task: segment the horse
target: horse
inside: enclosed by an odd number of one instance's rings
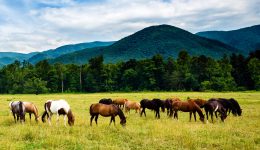
[[[140,113],[141,106],[140,108],[140,103],[131,101],[126,101],[125,104],[125,112],[129,112],[130,114],[130,109],[135,109],[137,114],[138,110]]]
[[[204,116],[200,108],[194,101],[189,100],[185,102],[179,101],[177,101],[172,104],[172,107],[174,111],[174,118],[178,119],[178,113],[177,113],[178,111],[189,112],[190,114],[190,122],[191,120],[192,113],[194,114],[194,118],[196,122],[196,117],[195,113],[198,112],[201,121],[204,122]]]
[[[25,107],[25,112],[28,113],[29,113],[30,121],[31,119],[31,114],[34,114],[35,118],[35,120],[37,123],[39,119],[38,110],[36,106],[37,105],[35,105],[31,102],[23,102],[23,103]]]
[[[124,108],[124,105],[127,100],[128,99],[122,98],[116,98],[118,99],[114,99],[112,103],[118,105],[121,109],[121,107]]]
[[[205,104],[201,106],[200,107],[200,108],[204,108],[206,113],[207,119],[207,123],[208,121],[208,113],[210,113],[212,122],[213,124],[213,113],[214,111],[217,118],[217,115],[216,113],[218,112],[220,113],[222,122],[224,122],[224,118],[225,120],[227,116],[226,111],[226,109],[222,104],[220,101],[215,100],[211,100],[209,101]]]
[[[232,112],[236,117],[237,115],[240,116],[242,115],[242,110],[240,106],[237,101],[233,98],[232,98],[228,100],[232,103],[234,110],[234,112]]]
[[[178,98],[167,98],[165,101],[165,107],[167,110],[167,116],[172,116],[173,115],[172,104],[173,103],[176,101],[182,101]]]
[[[122,110],[117,105],[113,104],[109,105],[98,103],[91,105],[89,111],[91,116],[90,121],[90,126],[92,126],[92,122],[95,116],[95,121],[97,126],[97,124],[98,116],[100,115],[106,117],[112,116],[111,117],[110,124],[109,124],[110,126],[113,120],[114,124],[115,126],[115,117],[118,115],[120,119],[120,124],[123,126],[127,125],[126,124],[126,118]]]
[[[14,101],[9,103],[9,107],[13,115],[15,123],[20,119],[21,124],[22,123],[25,122],[25,107],[22,101]]]
[[[198,99],[190,99],[188,100],[193,100],[199,107],[207,103],[207,101],[202,99],[196,98]]]
[[[112,99],[108,98],[104,98],[100,100],[99,103],[110,105],[108,104],[112,104]]]
[[[42,122],[45,122],[45,117],[47,114],[49,125],[51,125],[51,118],[53,114],[57,114],[57,120],[56,124],[58,123],[60,114],[61,115],[64,115],[64,124],[66,127],[66,115],[68,119],[68,123],[70,126],[74,125],[74,121],[75,121],[74,115],[73,115],[70,107],[68,103],[64,100],[49,100],[44,104],[44,108],[45,110],[42,116]]]
[[[160,107],[164,113],[165,109],[165,105],[163,101],[159,99],[147,100],[149,99],[144,99],[140,101],[141,106],[142,110],[140,116],[142,117],[143,112],[146,117],[146,113],[145,111],[146,107],[148,109],[154,110],[155,112],[155,118],[158,118],[159,120],[160,116]]]

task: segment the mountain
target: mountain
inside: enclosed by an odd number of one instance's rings
[[[2,66],[8,64],[9,64],[15,61],[16,60],[17,60],[21,61],[26,60],[33,56],[34,55],[35,55],[39,52],[34,52],[26,54],[22,53],[10,52],[0,52],[0,63]]]
[[[58,57],[64,54],[70,53],[73,52],[84,49],[89,48],[97,47],[102,46],[107,46],[112,44],[115,42],[106,42],[94,41],[96,42],[83,43],[67,45],[62,46],[52,50],[48,50],[37,54],[28,59],[29,62],[34,64],[42,60],[46,59],[50,59]]]
[[[257,49],[260,49],[260,25],[256,25],[254,26],[248,27],[230,31],[212,31],[198,32],[197,35],[211,39],[217,40],[234,47],[243,51],[244,54],[248,54],[249,52],[254,51]]]
[[[215,40],[213,40],[198,36],[182,29],[173,26],[167,25],[161,25],[157,26],[153,26],[145,28],[144,29],[122,39],[109,46],[103,47],[99,47],[88,49],[81,50],[73,53],[66,54],[49,61],[53,63],[57,62],[66,63],[85,63],[91,58],[98,55],[103,55],[106,63],[130,60],[129,59],[133,58],[137,59],[150,58],[156,54],[160,54],[166,57],[172,56],[176,58],[181,50],[185,50],[192,55],[202,55],[202,54],[216,58],[221,58],[224,54],[239,53],[240,51],[230,46]]]

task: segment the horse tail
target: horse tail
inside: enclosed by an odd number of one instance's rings
[[[90,109],[89,107],[89,112],[91,116],[93,113],[93,112],[92,108],[94,104],[91,104]]]
[[[44,106],[45,111],[44,112],[42,116],[42,121],[44,124],[45,120],[45,116],[47,115],[48,117],[48,113],[46,109],[47,109],[47,103],[45,103]]]
[[[24,113],[25,110],[23,104],[23,102],[21,101],[19,101],[19,111],[20,119],[22,120],[23,119],[24,121],[24,117],[25,111]]]

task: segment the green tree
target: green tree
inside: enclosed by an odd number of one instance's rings
[[[25,82],[24,87],[24,93],[35,94],[37,95],[41,93],[44,93],[48,92],[48,89],[46,88],[47,82],[42,80],[39,78],[34,77],[31,79],[29,79]]]

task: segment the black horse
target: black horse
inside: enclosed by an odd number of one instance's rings
[[[242,110],[240,106],[237,101],[233,98],[229,99],[230,103],[231,102],[234,109],[233,110],[235,111],[232,111],[232,114],[236,116],[238,115],[239,116],[243,115],[242,114]]]
[[[216,119],[217,117],[217,112],[219,113],[222,121],[224,122],[224,120],[225,120],[227,116],[226,112],[226,108],[224,107],[220,101],[216,100],[211,100],[209,101],[205,104],[200,107],[203,108],[204,108],[206,113],[207,119],[208,121],[208,113],[210,114],[212,122],[213,124],[213,114],[215,111]]]
[[[232,98],[231,99],[221,98],[213,98],[208,101],[216,101],[216,100],[220,102],[225,108],[229,115],[230,111],[234,116],[241,116],[242,112],[242,108],[241,110],[240,106],[236,100]]]
[[[159,120],[160,116],[160,107],[164,113],[165,109],[165,105],[163,101],[159,99],[147,100],[149,99],[144,99],[140,101],[141,106],[142,110],[140,115],[142,116],[143,112],[146,117],[146,113],[145,111],[146,107],[148,109],[154,110],[155,112],[155,118],[158,118]]]
[[[109,105],[112,104],[112,99],[108,98],[104,98],[100,100],[99,103],[105,104]]]
[[[167,110],[167,116],[171,116],[170,115],[172,111],[172,103],[173,103],[172,99],[166,99],[164,102],[166,110]]]

